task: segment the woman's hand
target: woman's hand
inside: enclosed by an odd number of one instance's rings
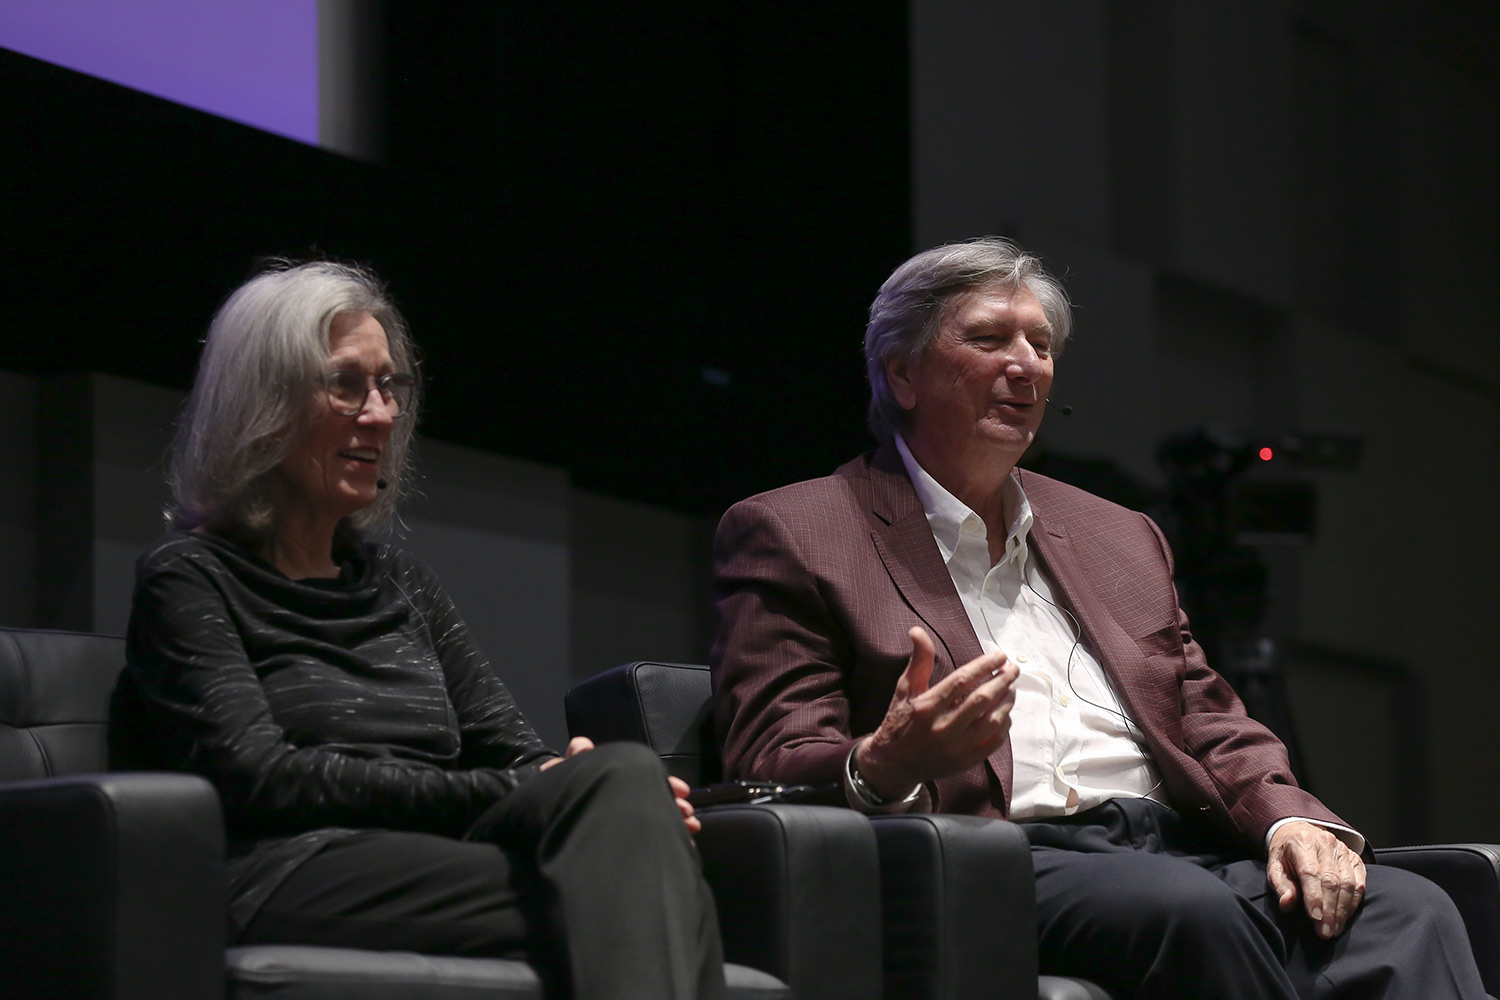
[[[669,776],[668,781],[673,793],[679,811],[690,834],[695,834],[701,830],[701,821],[694,815],[695,811],[693,805],[688,801],[689,787],[684,780],[675,776]]]
[[[676,776],[669,776],[668,781],[678,809],[690,834],[695,834],[701,830],[701,821],[694,815],[695,809],[687,799],[690,789],[686,782]],[[544,771],[566,759],[594,749],[595,745],[589,738],[580,736],[571,739],[563,756],[551,758],[540,765],[540,770]]]
[[[571,739],[568,744],[564,755],[560,757],[554,757],[540,764],[540,770],[544,771],[566,759],[594,749],[596,745],[587,737],[578,736]]]

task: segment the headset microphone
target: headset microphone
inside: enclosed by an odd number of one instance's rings
[[[1046,405],[1056,410],[1063,416],[1071,416],[1075,409],[1069,405],[1053,404],[1049,397],[1045,401]]]
[[[385,490],[389,484],[384,478],[378,478],[376,484],[377,490]]]

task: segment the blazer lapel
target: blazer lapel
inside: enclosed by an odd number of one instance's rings
[[[982,650],[941,555],[920,502],[894,446],[887,444],[877,452],[869,468],[872,487],[872,509],[877,519],[871,538],[896,588],[928,628],[951,662],[937,665],[932,678],[934,684],[954,668],[980,655]]]
[[[957,667],[981,655],[983,651],[938,548],[924,510],[894,445],[886,442],[871,459],[868,469],[871,483],[871,507],[876,519],[871,539],[897,590],[921,619],[947,657],[939,657],[930,682],[935,684]],[[1012,777],[1011,749],[1009,739],[988,759],[1004,790],[1005,802],[1010,800]]]
[[[1134,662],[1140,655],[1139,647],[1096,600],[1088,582],[1093,574],[1088,554],[1077,551],[1064,525],[1047,520],[1044,512],[1033,508],[1035,518],[1031,538],[1034,549],[1052,580],[1061,592],[1068,608],[1077,618],[1084,642],[1099,661],[1129,717],[1143,726],[1145,730],[1172,743],[1178,742],[1180,718],[1159,710],[1156,698],[1136,679],[1122,676],[1118,664]]]

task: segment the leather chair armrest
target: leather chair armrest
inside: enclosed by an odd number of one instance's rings
[[[965,816],[920,814],[872,817],[871,822],[878,843],[884,914],[885,996],[924,1000],[951,1000],[979,996],[1012,997],[1036,996],[1038,985],[1034,877],[1028,841],[1020,828],[1009,822]]]
[[[868,1000],[881,995],[879,870],[873,831],[865,817],[846,809],[820,806],[771,804],[715,806],[698,812],[704,826],[697,839],[706,877],[716,897],[727,961],[759,969],[787,982],[795,996],[840,1000]]]
[[[120,773],[37,780],[0,784],[0,996],[78,1000],[220,1000],[225,990],[224,954],[226,931],[222,818],[216,793],[204,779],[181,774]]]
[[[1423,876],[1443,888],[1453,900],[1464,920],[1483,983],[1490,994],[1500,996],[1500,845],[1478,844],[1443,845],[1383,848],[1375,850],[1377,862],[1402,868]]]
[[[1068,977],[1038,976],[1034,876],[1029,842],[1019,826],[1000,820],[941,814],[872,816],[880,860],[884,919],[884,996],[922,1000],[960,1000],[980,996],[1050,1000],[1110,1000],[1110,994],[1093,983]]]
[[[1064,977],[1041,976],[1038,981],[1038,1000],[1113,1000],[1112,996],[1100,987],[1088,981]]]

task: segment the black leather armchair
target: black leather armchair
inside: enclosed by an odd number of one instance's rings
[[[1042,1000],[1110,1000],[1110,994],[1088,981],[1036,975],[1034,888],[1028,843],[1014,823],[940,815],[872,818],[881,857],[885,996],[894,1000],[1038,997]],[[661,754],[671,771],[696,786],[720,779],[721,769],[711,723],[711,686],[707,666],[643,661],[618,666],[577,685],[565,699],[570,733],[600,740],[627,739],[644,742]],[[1462,913],[1487,992],[1500,997],[1500,846],[1470,845],[1377,849],[1377,860],[1422,874],[1448,891]]]
[[[882,921],[884,996],[893,1000],[963,1000],[967,998],[1015,998],[1040,996],[1041,1000],[1109,1000],[1109,995],[1091,983],[1037,975],[1033,878],[1028,841],[1014,824],[959,816],[925,815],[876,817],[869,820],[879,847]],[[711,727],[711,689],[708,667],[643,661],[615,667],[575,686],[564,700],[570,733],[600,741],[625,739],[644,742],[661,754],[669,769],[695,787],[720,779],[719,756]]]
[[[109,707],[125,652],[122,639],[86,634],[0,628],[0,997],[75,1000],[216,1000],[223,997],[286,1000],[531,1000],[542,997],[540,979],[525,962],[294,946],[225,947],[224,831],[216,793],[206,781],[186,774],[108,773],[107,730]],[[744,962],[725,966],[734,998],[824,997],[863,1000],[879,995],[879,976],[869,958],[879,947],[876,844],[867,824],[841,810],[725,809],[707,817],[699,841],[731,950]]]
[[[1500,846],[1492,844],[1453,844],[1423,846],[1376,848],[1374,852],[1378,863],[1402,868],[1423,876],[1441,887],[1454,901],[1463,917],[1477,965],[1487,992],[1500,998]]]

